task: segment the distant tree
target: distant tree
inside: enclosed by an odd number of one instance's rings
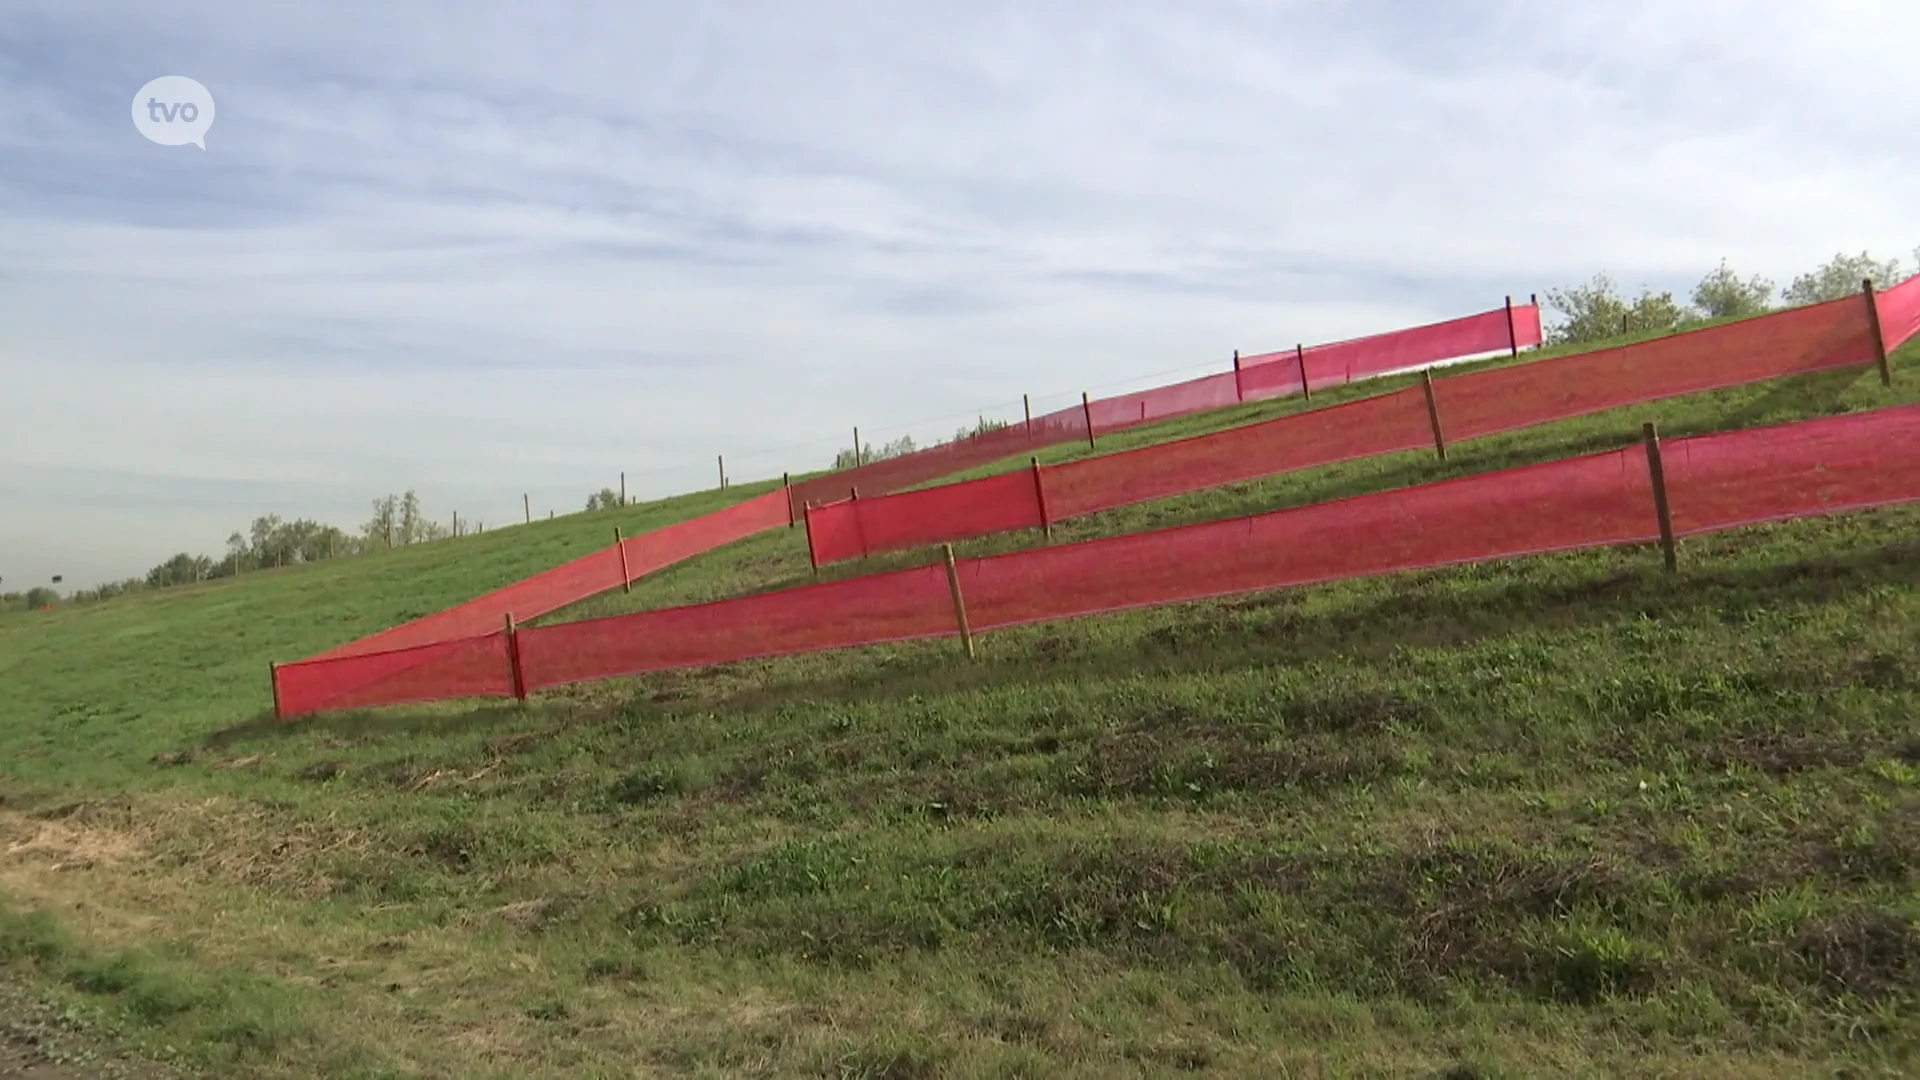
[[[843,448],[836,453],[832,469],[839,470],[853,468],[857,465],[914,453],[917,447],[910,435],[903,435],[876,449],[872,444],[863,442],[857,460],[853,448]]]
[[[1598,341],[1631,333],[1666,332],[1679,328],[1687,320],[1687,313],[1669,292],[1655,293],[1646,289],[1630,303],[1615,293],[1613,280],[1602,272],[1584,284],[1565,289],[1551,289],[1546,294],[1547,304],[1565,317],[1549,326],[1547,336],[1550,343],[1569,344]]]
[[[970,427],[962,426],[957,430],[952,442],[957,442],[1008,427],[1005,421],[990,420],[982,416],[977,419],[976,424]]]
[[[1744,281],[1723,260],[1717,268],[1705,276],[1695,288],[1692,295],[1693,306],[1707,319],[1746,318],[1765,313],[1770,307],[1775,287],[1773,282],[1757,275]]]
[[[37,609],[55,604],[59,599],[59,594],[53,589],[42,585],[28,590],[25,596],[26,606],[31,609]]]
[[[589,512],[619,507],[620,503],[619,493],[610,487],[606,487],[588,497],[585,509]]]
[[[1857,256],[1836,254],[1832,260],[1813,271],[1796,277],[1783,294],[1783,299],[1789,306],[1801,306],[1833,300],[1859,293],[1864,280],[1870,279],[1879,287],[1895,283],[1901,278],[1901,264],[1897,258],[1883,262],[1877,261],[1864,251]]]
[[[197,557],[183,552],[160,564],[149,571],[144,580],[146,587],[160,588],[191,583],[206,579],[212,568],[212,560],[202,556]]]

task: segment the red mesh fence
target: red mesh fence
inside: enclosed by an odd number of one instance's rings
[[[1872,360],[1872,336],[1863,298],[1850,298],[1652,341],[1435,379],[1435,397],[1446,439],[1455,442],[1630,404]],[[1432,428],[1421,386],[1223,431],[1041,469],[1048,520],[1055,520],[1340,461],[1431,446]],[[884,540],[873,536],[815,552],[819,562],[1039,525],[1035,494],[1019,483],[994,477],[912,492],[913,527]],[[896,495],[861,501],[863,521],[894,516]],[[1910,301],[1920,305],[1920,291],[1882,293],[1882,317]],[[1282,359],[1243,369],[1243,379],[1274,369],[1298,373]],[[1441,325],[1469,333],[1479,316]],[[1537,308],[1526,308],[1537,329]]]
[[[846,500],[807,511],[808,538],[815,562],[819,564],[967,537],[1044,526],[1034,470],[1027,469],[930,489],[904,492],[879,498]]]
[[[1874,352],[1864,297],[1858,296],[1629,345],[1463,374],[1435,381],[1437,399],[1447,440],[1457,441],[1642,402],[1828,368],[1873,362]]]
[[[283,718],[315,712],[466,697],[513,695],[504,628],[488,634],[388,651],[279,665],[274,672],[277,706]]]
[[[1223,521],[964,562],[959,571],[969,619],[980,629],[1401,570],[1658,537],[1645,453],[1631,449]]]
[[[592,597],[670,564],[787,522],[784,491],[775,491],[725,509],[625,540],[628,578],[623,578],[620,549],[610,546],[443,611],[386,630],[317,655],[314,659],[328,659],[373,653],[387,653],[423,644],[474,636],[501,628],[508,612],[525,621]]]
[[[1433,445],[1423,388],[1416,387],[1270,421],[1041,468],[1049,516],[1056,521],[1093,512],[1318,465]],[[924,535],[946,518],[944,508],[934,520],[929,499]],[[949,488],[934,488],[920,494],[930,495]]]
[[[1411,569],[1658,539],[1647,454],[1643,446],[1230,520],[962,562],[957,567],[970,623],[975,630]],[[524,630],[517,635],[526,689],[670,668],[957,633],[944,567],[936,565],[686,607]],[[1920,405],[1675,441],[1664,444],[1665,473],[1676,531],[1683,535],[1756,522],[1920,500]],[[511,692],[511,666],[502,634],[408,651],[317,664],[281,682],[286,711]],[[369,678],[347,688],[317,672],[318,664],[359,662]]]
[[[707,665],[760,657],[954,633],[956,622],[943,566],[929,566],[710,603],[529,629],[519,632],[522,668],[530,690],[578,681],[671,668]]]
[[[485,681],[498,675],[461,645],[503,635],[506,615],[528,620],[581,601],[663,567],[788,522],[785,491],[774,491],[722,510],[637,536],[455,607],[298,662],[277,666],[275,677],[281,716],[294,716],[313,711],[511,692]],[[438,650],[438,643],[453,646],[451,651]]]
[[[808,502],[817,507],[848,498],[853,494],[876,495],[894,492],[934,479],[1046,447],[1088,438],[1083,408],[1077,405],[1032,419],[1031,425],[1020,423],[953,442],[878,461],[792,484],[791,493],[794,515],[802,515]]]
[[[1674,531],[1681,536],[1754,524],[1892,504],[1914,498],[1920,478],[1920,407],[1906,406],[1681,440],[1662,446]]]
[[[1287,350],[1241,358],[1242,373],[1256,368],[1293,366],[1295,382],[1302,359],[1312,388],[1346,383],[1369,376],[1415,368],[1450,359],[1538,344],[1542,341],[1538,306],[1527,304],[1400,331],[1307,348],[1302,351]]]
[[[1920,274],[1876,295],[1876,304],[1885,347],[1890,353],[1920,333]]]
[[[1242,358],[1239,371],[1208,376],[1154,389],[1090,402],[1085,410],[1076,405],[1035,419],[1030,428],[1023,424],[800,482],[792,488],[794,514],[799,515],[808,501],[818,506],[850,497],[888,494],[935,479],[1055,445],[1087,438],[1088,411],[1096,434],[1211,409],[1298,392],[1301,386],[1297,352],[1289,350]],[[1304,349],[1305,365],[1316,388],[1456,358],[1541,343],[1539,308],[1529,303],[1444,322]]]

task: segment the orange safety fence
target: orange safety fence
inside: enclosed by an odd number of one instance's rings
[[[1433,411],[1421,385],[1349,403],[1127,451],[1034,469],[1015,480],[997,476],[901,494],[841,501],[811,510],[808,537],[815,564],[1041,525],[1089,513],[1353,459],[1435,445],[1434,417],[1447,444],[1632,404],[1829,368],[1870,363],[1876,358],[1869,312],[1863,295],[1629,345],[1433,379]],[[1883,319],[1911,296],[1920,307],[1920,293],[1883,293]]]
[[[956,562],[953,589],[942,566],[934,565],[702,604],[529,629],[468,643],[472,651],[431,666],[444,676],[432,686],[417,676],[422,666],[396,663],[406,685],[381,688],[388,699],[498,695],[518,682],[518,693],[574,682],[763,657],[960,633],[959,608],[973,631],[1277,588],[1570,549],[1654,541],[1660,537],[1648,447],[1635,447],[1245,517]],[[1920,405],[1903,407],[1668,441],[1660,453],[1674,533],[1686,536],[1758,523],[1920,501]]]
[[[1885,349],[1890,353],[1920,333],[1920,275],[1917,275],[1875,296],[1877,314]]]
[[[672,564],[757,533],[788,524],[786,492],[776,490],[725,509],[636,536],[465,603],[301,661],[276,666],[276,697],[283,715],[375,704],[431,699],[415,696],[414,686],[433,686],[437,680],[465,678],[471,658],[467,652],[437,650],[436,643],[457,643],[502,630],[507,616],[528,620],[594,596]]]
[[[794,484],[791,493],[793,513],[799,517],[809,503],[817,507],[846,499],[887,494],[993,462],[1090,437],[1109,432],[1189,414],[1301,392],[1300,361],[1317,387],[1458,358],[1536,345],[1542,341],[1538,306],[1529,302],[1433,324],[1307,348],[1240,358],[1232,371],[1068,407],[1025,422]]]

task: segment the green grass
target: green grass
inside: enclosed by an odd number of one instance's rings
[[[1647,548],[1609,549],[1367,580],[992,633],[972,664],[948,641],[822,654],[579,686],[518,705],[441,705],[263,723],[266,666],[458,601],[640,529],[722,505],[709,494],[48,614],[0,616],[0,962],[74,1007],[107,1008],[154,1053],[217,1075],[449,1076],[796,1075],[892,1077],[1073,1075],[1902,1076],[1920,1064],[1920,580],[1919,507],[1771,526],[1686,542],[1676,576]],[[1067,522],[1059,540],[1239,514],[1623,444],[1654,416],[1669,435],[1916,400],[1920,352],[1907,350],[1894,391],[1856,370],[1700,396],[1461,445],[1447,464],[1420,453],[1346,464]],[[558,616],[685,602],[811,579],[798,533],[777,529]],[[1213,416],[1103,440],[1103,447],[1224,422]],[[923,550],[830,569],[845,575],[927,559]],[[976,553],[1039,543],[1029,534],[963,544]]]

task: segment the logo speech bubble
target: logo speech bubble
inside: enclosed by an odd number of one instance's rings
[[[183,76],[164,76],[152,80],[143,86],[133,99],[131,113],[135,127],[150,141],[163,145],[175,146],[191,144],[205,150],[205,135],[215,119],[215,104],[209,91],[194,79]]]

